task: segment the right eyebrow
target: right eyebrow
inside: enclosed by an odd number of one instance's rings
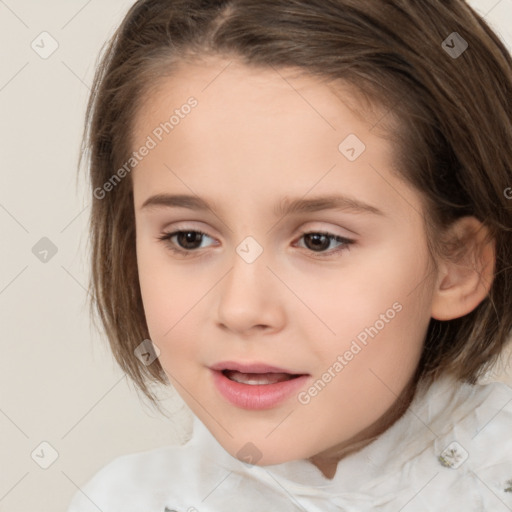
[[[157,194],[146,199],[140,208],[140,210],[147,209],[152,209],[165,207],[169,208],[178,207],[202,211],[213,209],[208,202],[198,196],[186,195]]]

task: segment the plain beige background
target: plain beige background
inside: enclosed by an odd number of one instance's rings
[[[186,441],[191,420],[188,411],[172,389],[159,392],[168,417],[161,416],[147,405],[117,367],[107,348],[106,342],[90,325],[87,306],[88,258],[86,241],[90,199],[82,178],[75,187],[78,152],[86,103],[98,53],[103,43],[113,32],[132,2],[124,0],[51,0],[43,2],[24,0],[0,0],[0,37],[2,56],[0,72],[0,163],[0,224],[2,239],[0,251],[0,315],[2,331],[2,355],[0,362],[0,512],[65,511],[74,492],[104,465],[119,455]],[[512,0],[474,0],[470,3],[481,12],[506,43],[512,49]],[[40,261],[33,251],[37,243],[51,248],[46,262]],[[49,57],[43,54],[53,49],[51,44],[59,46]],[[41,467],[55,459],[47,469]]]

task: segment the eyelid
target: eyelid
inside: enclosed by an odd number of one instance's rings
[[[354,237],[358,237],[361,235],[353,230],[343,226],[335,226],[333,222],[321,222],[314,220],[306,220],[301,222],[301,224],[315,224],[310,228],[306,229],[302,227],[298,229],[299,234],[302,235],[314,232],[315,233],[322,233],[337,236],[341,238],[349,239],[355,241]],[[185,220],[184,223],[177,222],[176,224],[172,224],[172,228],[165,227],[161,229],[162,233],[169,233],[179,231],[191,231],[200,232],[211,238],[217,238],[206,232],[211,228],[196,227],[192,224],[185,224]],[[339,230],[345,231],[348,234],[340,233]],[[326,225],[331,225],[334,227],[326,227]],[[202,225],[205,223],[197,221]],[[191,223],[195,221],[187,221]]]
[[[304,247],[300,247],[303,251],[307,252],[309,257],[316,259],[335,257],[341,252],[349,250],[351,245],[355,244],[356,240],[335,233],[324,229],[303,229],[299,232],[299,236],[294,238],[296,244],[306,235],[314,234],[326,236],[331,244],[332,241],[341,244],[337,248],[324,251],[315,251]],[[200,249],[184,249],[173,243],[169,240],[181,233],[188,232],[192,232],[214,240],[209,234],[200,229],[197,229],[190,226],[176,226],[171,230],[162,232],[160,236],[156,237],[158,241],[164,242],[169,250],[176,254],[180,255],[184,257],[202,256],[204,251]]]
[[[311,220],[307,221],[300,222],[301,227],[296,229],[301,235],[312,232],[319,233],[326,233],[348,239],[355,237],[360,236],[358,233],[346,227],[336,226],[331,222],[319,222],[315,220]],[[161,230],[162,234],[164,232],[169,233],[179,231],[192,231],[201,232],[211,238],[216,238],[205,231],[211,230],[209,226],[203,229],[202,227],[196,227],[192,224],[188,224],[185,222],[195,222],[193,221],[184,221],[183,224],[177,221],[175,224],[165,225]],[[315,224],[307,229],[302,226],[304,224]],[[348,234],[341,233],[337,230],[341,230],[347,232]],[[202,226],[206,223],[200,222],[196,222]],[[334,227],[326,227],[326,225],[331,225]],[[278,231],[284,231],[281,227]]]
[[[342,236],[329,231],[323,230],[309,229],[311,230],[305,230],[301,232],[298,238],[299,242],[305,235],[312,234],[318,234],[326,236],[330,240],[342,244],[336,248],[326,251],[317,252],[310,250],[306,248],[301,248],[308,252],[309,257],[316,258],[323,258],[336,257],[340,252],[347,251],[351,248],[349,247],[353,245],[357,242],[354,239]]]

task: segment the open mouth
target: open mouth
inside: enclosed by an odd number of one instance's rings
[[[265,385],[274,384],[294,379],[302,376],[298,374],[279,373],[275,372],[259,373],[244,373],[234,370],[224,369],[226,370],[222,370],[222,374],[230,380],[238,383],[252,385]]]
[[[217,363],[211,367],[213,384],[224,400],[240,409],[255,410],[269,409],[275,407],[292,398],[293,394],[306,385],[311,377],[310,374],[295,373],[295,369],[274,366],[264,363],[243,363],[226,361]]]

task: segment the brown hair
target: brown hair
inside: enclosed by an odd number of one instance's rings
[[[389,113],[385,121],[398,120],[392,131],[397,151],[396,173],[422,193],[425,206],[425,226],[431,254],[443,254],[448,250],[439,233],[461,216],[474,216],[486,225],[495,241],[496,257],[494,279],[488,296],[467,316],[448,321],[430,320],[417,376],[429,383],[446,371],[471,384],[497,359],[512,328],[511,288],[512,278],[512,203],[504,193],[512,184],[512,60],[502,42],[479,15],[462,0],[229,0],[139,0],[132,6],[104,52],[96,72],[87,111],[81,158],[90,150],[90,175],[93,195],[90,228],[92,246],[91,305],[95,303],[117,363],[154,404],[155,397],[147,385],[169,382],[158,360],[146,367],[133,353],[137,346],[149,337],[139,286],[135,246],[135,222],[131,176],[121,182],[100,200],[96,193],[131,156],[133,123],[138,111],[160,78],[172,74],[174,64],[190,59],[217,55],[235,58],[249,66],[264,68],[293,67],[322,79],[347,83]],[[443,40],[453,47],[453,32],[457,32],[469,46],[460,56],[450,55]]]

